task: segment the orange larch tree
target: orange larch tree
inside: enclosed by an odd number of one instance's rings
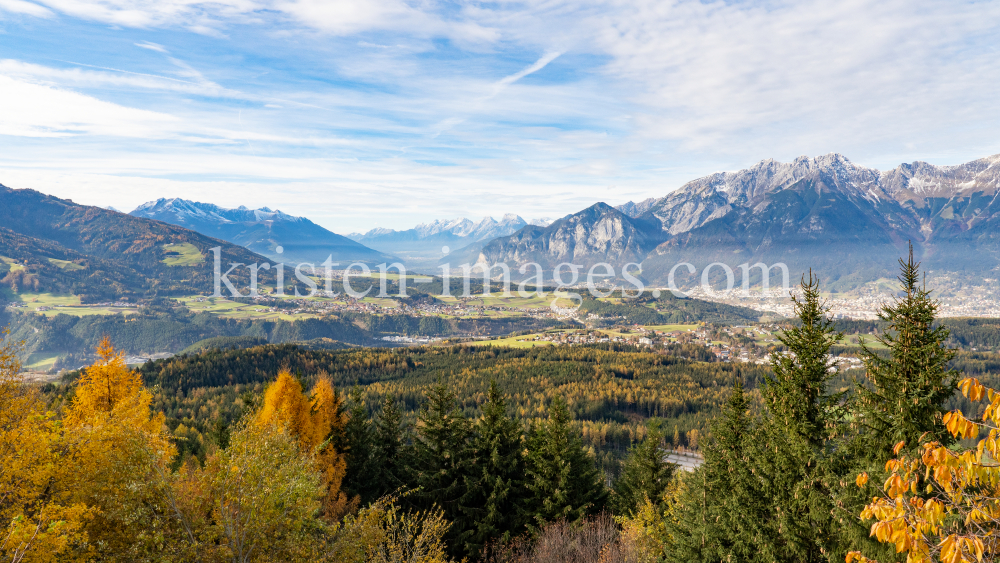
[[[275,381],[266,388],[263,404],[257,417],[258,423],[284,425],[291,435],[295,436],[303,449],[315,455],[317,465],[323,476],[323,484],[327,491],[323,501],[323,513],[330,520],[337,520],[355,507],[357,500],[348,498],[341,490],[341,485],[346,472],[346,457],[344,452],[336,449],[337,439],[343,432],[347,422],[343,399],[333,386],[330,377],[324,373],[320,375],[310,394],[306,395],[300,382],[287,370],[282,370]]]

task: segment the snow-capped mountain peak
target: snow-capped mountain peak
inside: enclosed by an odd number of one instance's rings
[[[129,214],[133,215],[158,219],[182,225],[188,224],[195,220],[202,221],[209,220],[223,223],[246,222],[283,221],[295,222],[302,221],[302,218],[289,215],[277,210],[272,210],[267,207],[256,209],[250,209],[244,206],[233,209],[222,208],[216,205],[177,198],[160,198],[160,199],[142,204]]]

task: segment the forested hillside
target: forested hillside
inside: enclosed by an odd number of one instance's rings
[[[461,346],[446,348],[413,348],[394,350],[312,351],[289,345],[234,350],[212,351],[148,363],[139,370],[147,384],[156,387],[157,406],[170,418],[207,430],[221,417],[228,425],[239,417],[241,409],[232,407],[233,401],[247,392],[259,391],[282,367],[301,374],[307,385],[320,373],[327,373],[333,383],[345,393],[356,387],[361,390],[366,412],[374,412],[387,397],[399,402],[407,421],[413,421],[425,394],[438,382],[446,385],[456,394],[459,408],[467,415],[474,418],[490,385],[494,381],[517,417],[526,422],[543,418],[554,397],[565,397],[587,444],[609,461],[621,455],[636,437],[643,435],[645,420],[656,416],[672,431],[677,430],[680,444],[697,447],[699,433],[704,436],[710,420],[717,414],[735,377],[740,377],[753,387],[766,370],[761,366],[718,363],[700,363],[652,353],[618,352],[589,348],[484,349]]]
[[[166,553],[222,562],[241,552],[245,560],[386,562],[421,545],[420,562],[542,563],[569,552],[581,563],[761,560],[794,562],[889,561],[952,549],[949,560],[971,563],[994,553],[988,530],[999,521],[994,457],[1000,395],[983,387],[1000,383],[1000,358],[992,351],[954,350],[949,342],[989,346],[994,323],[965,320],[941,322],[912,260],[903,263],[904,297],[882,309],[880,324],[838,324],[826,318],[816,279],[805,280],[796,320],[773,333],[717,325],[714,337],[776,339],[768,364],[690,361],[709,348],[689,341],[652,350],[626,343],[518,348],[461,345],[432,347],[324,349],[336,343],[266,344],[263,337],[234,336],[205,340],[187,354],[129,369],[108,338],[98,343],[96,363],[82,371],[68,373],[61,384],[34,388],[20,379],[15,342],[7,338],[0,353],[0,482],[20,495],[0,503],[17,548],[98,561],[163,560]],[[866,344],[844,346],[840,327],[872,332]],[[676,464],[679,449],[701,452],[684,472]],[[831,352],[849,349],[860,361],[841,363]],[[239,519],[258,513],[252,526]],[[980,424],[991,435],[977,440]]]
[[[86,302],[100,302],[124,297],[133,298],[211,292],[214,285],[211,247],[221,247],[225,262],[255,263],[268,260],[241,247],[202,235],[190,230],[157,221],[134,217],[101,208],[80,205],[31,190],[16,190],[0,185],[0,262],[17,263],[17,269],[6,263],[0,285],[15,292],[24,290],[76,294]],[[247,286],[250,273],[244,268],[233,272],[231,277],[236,286]],[[188,260],[169,260],[180,255],[174,248],[190,250]],[[260,275],[261,282],[274,283],[273,272],[263,271]]]
[[[26,343],[21,352],[23,358],[34,353],[57,353],[61,358],[55,368],[75,368],[92,355],[92,351],[103,336],[109,336],[119,349],[130,354],[176,353],[203,340],[216,337],[231,338],[241,337],[261,339],[269,343],[300,342],[326,338],[353,345],[372,346],[393,346],[380,338],[387,335],[448,337],[454,335],[471,336],[506,335],[516,331],[539,330],[562,324],[554,321],[523,316],[460,319],[425,316],[352,313],[297,320],[252,320],[227,318],[203,312],[195,313],[160,300],[139,308],[135,314],[75,316],[60,314],[50,317],[33,314],[0,314],[0,321],[6,322],[14,339]]]
[[[760,320],[761,313],[751,309],[689,298],[677,298],[670,292],[665,292],[657,299],[648,292],[631,299],[620,299],[615,302],[590,298],[584,299],[580,307],[581,314],[589,319],[610,321],[620,323],[651,325],[693,322],[750,322]]]

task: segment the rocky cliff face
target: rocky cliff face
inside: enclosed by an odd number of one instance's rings
[[[600,204],[558,221],[546,229],[527,229],[509,237],[497,239],[483,247],[479,261],[515,263],[533,261],[545,264],[576,260],[580,263],[607,261],[618,264],[644,260],[643,275],[652,282],[663,281],[672,265],[685,260],[701,267],[714,261],[732,265],[757,261],[786,262],[796,275],[811,267],[853,284],[892,274],[896,258],[906,252],[909,242],[930,268],[989,271],[1000,262],[1000,154],[956,166],[936,166],[917,161],[884,172],[857,165],[842,155],[831,154],[813,158],[801,157],[788,164],[767,159],[746,170],[713,174],[690,182],[664,197],[626,204],[616,209]]]

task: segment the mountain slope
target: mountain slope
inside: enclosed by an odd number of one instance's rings
[[[213,247],[221,247],[222,261],[249,263],[265,261],[262,257],[242,248],[180,227],[94,207],[80,205],[31,190],[16,190],[0,184],[0,256],[8,258],[7,271],[0,283],[7,287],[44,291],[71,292],[90,300],[105,300],[126,296],[145,297],[168,294],[210,293],[214,288]],[[237,286],[248,283],[250,274],[242,267],[229,276]],[[273,277],[264,271],[260,282],[273,283]],[[186,252],[186,260],[178,259],[178,248]]]
[[[659,220],[662,228],[673,236],[652,254],[644,267],[649,276],[664,280],[673,264],[688,261],[700,269],[712,262],[723,262],[734,268],[741,262],[787,263],[794,279],[811,267],[839,285],[849,287],[882,277],[891,277],[896,258],[907,252],[907,242],[912,242],[918,257],[929,268],[953,271],[984,272],[994,268],[1000,249],[995,234],[1000,223],[1000,205],[995,201],[1000,185],[1000,158],[992,157],[957,166],[939,167],[920,162],[902,165],[885,173],[856,165],[841,155],[834,154],[810,159],[803,157],[789,164],[766,160],[752,168],[733,173],[718,173],[689,183],[655,203],[642,217]]]
[[[792,283],[810,268],[845,288],[893,274],[896,258],[906,253],[908,241],[913,243],[917,256],[929,268],[980,275],[1000,265],[1000,154],[961,165],[942,167],[916,161],[885,172],[863,167],[836,153],[813,158],[801,157],[788,164],[767,159],[746,170],[713,174],[690,182],[662,198],[624,204],[615,211],[633,228],[611,228],[599,217],[574,222],[572,234],[564,227],[548,230],[524,230],[512,236],[494,240],[483,247],[479,261],[504,262],[511,266],[534,260],[550,268],[554,259],[578,258],[585,264],[599,257],[619,267],[629,261],[643,261],[642,274],[648,283],[665,284],[672,268],[683,261],[693,264],[698,272],[692,277],[683,269],[675,275],[682,284],[696,284],[704,267],[719,261],[737,272],[735,282],[740,285],[738,266],[745,263],[787,263]],[[576,243],[589,240],[616,240],[599,251],[576,252]],[[721,267],[709,277],[723,277]],[[597,214],[612,219],[606,209]]]
[[[171,199],[161,199],[141,205],[129,214],[133,216],[157,220],[191,229],[203,234],[241,245],[274,261],[293,263],[307,262],[320,265],[329,257],[343,266],[355,261],[373,264],[395,260],[392,256],[386,255],[326,229],[302,217],[296,217],[266,208],[252,210],[242,207],[235,209],[226,209],[213,205],[175,198]],[[283,251],[280,255],[276,250],[280,245]]]
[[[504,262],[514,270],[521,264],[531,262],[538,263],[548,270],[565,261],[587,267],[600,262],[621,263],[641,260],[665,238],[655,222],[642,219],[634,219],[604,203],[598,203],[580,212],[558,220],[546,227],[528,226],[509,236],[494,239],[481,246],[470,247],[464,251],[448,256],[446,262],[454,268],[466,263],[494,264]]]

